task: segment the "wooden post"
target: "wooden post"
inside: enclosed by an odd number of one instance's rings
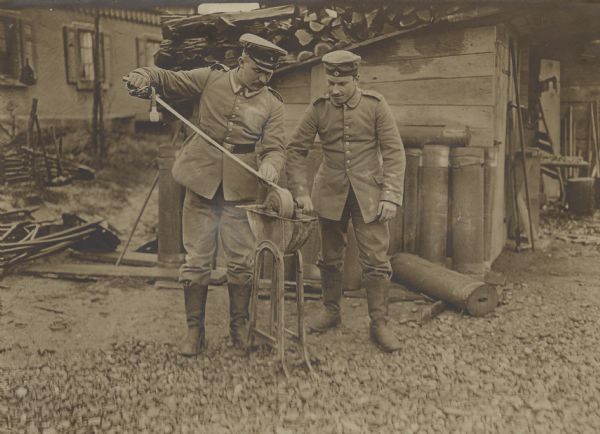
[[[102,36],[99,25],[100,21],[100,14],[96,10],[94,18],[93,57],[94,80],[93,91],[92,137],[92,147],[97,163],[101,163],[106,156],[103,114],[102,89],[101,59],[100,40]]]
[[[177,121],[170,145],[169,143],[160,144],[158,161],[159,165],[159,204],[158,227],[158,264],[165,267],[175,267],[180,265],[184,259],[182,237],[182,213],[183,201],[185,192],[182,186],[176,183],[172,178],[171,171],[175,158],[176,144],[182,129],[182,123]]]

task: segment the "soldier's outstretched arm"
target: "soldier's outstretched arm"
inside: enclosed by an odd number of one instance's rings
[[[199,68],[188,71],[172,71],[156,67],[144,67],[135,69],[128,74],[128,85],[139,89],[144,82],[151,86],[155,87],[160,95],[168,99],[173,99],[182,100],[195,98],[201,94],[206,84],[210,72],[210,68]]]

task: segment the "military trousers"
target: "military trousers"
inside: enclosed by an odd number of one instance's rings
[[[249,284],[251,280],[254,255],[255,238],[251,231],[245,211],[235,207],[238,205],[252,203],[247,201],[241,202],[224,201],[222,183],[212,199],[205,198],[186,188],[182,220],[183,244],[186,251],[185,262],[181,267],[179,273],[179,281],[189,280],[194,283],[209,285],[211,271],[213,267],[219,236],[227,264],[227,273],[228,283],[240,285]]]
[[[388,223],[376,221],[365,223],[356,196],[351,186],[350,188],[340,221],[319,218],[321,234],[321,250],[318,264],[321,270],[328,272],[342,272],[347,243],[347,232],[351,218],[358,247],[358,257],[362,270],[362,279],[389,279],[391,275],[391,266],[388,255],[389,237]]]

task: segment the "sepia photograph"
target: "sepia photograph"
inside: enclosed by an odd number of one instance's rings
[[[284,0],[204,2],[197,0],[0,0],[0,434],[173,434],[600,433],[600,140],[600,0]]]

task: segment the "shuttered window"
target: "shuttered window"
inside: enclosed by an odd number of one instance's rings
[[[35,52],[33,28],[31,21],[21,18],[19,13],[13,12],[0,11],[0,75],[3,84],[17,83],[16,80],[22,79],[24,84],[30,85],[35,83],[36,78],[35,73]]]
[[[136,38],[137,65],[138,67],[151,66],[155,66],[154,60],[154,56],[160,47],[160,39],[154,36],[145,36]]]
[[[93,59],[94,41],[94,33],[93,26],[84,24],[75,24],[63,27],[63,34],[66,80],[70,84],[76,85],[78,90],[89,90],[93,89],[94,75],[94,63]],[[109,35],[102,32],[100,34],[100,51],[99,55],[100,67],[100,80],[103,84],[103,88],[107,88],[111,81],[111,40]]]

